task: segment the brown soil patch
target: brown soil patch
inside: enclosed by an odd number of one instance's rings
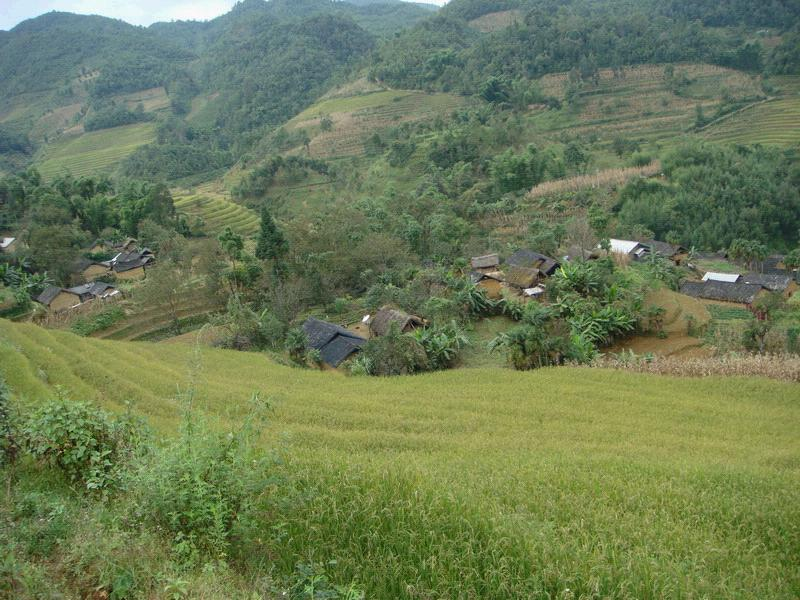
[[[712,355],[712,349],[703,346],[703,340],[688,335],[687,317],[691,316],[699,328],[710,322],[711,316],[703,303],[696,299],[665,288],[650,293],[646,300],[646,306],[661,306],[667,310],[664,320],[664,331],[668,334],[664,340],[654,336],[638,336],[616,344],[609,349],[608,353],[617,353],[623,350],[630,350],[638,354],[649,354],[679,358],[704,358]]]

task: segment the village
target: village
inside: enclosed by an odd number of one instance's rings
[[[758,264],[758,271],[716,273],[702,269],[702,261],[712,259],[733,271],[741,267],[729,260],[726,253],[712,254],[695,254],[681,246],[655,240],[631,240],[609,239],[605,248],[601,244],[594,250],[582,253],[585,260],[594,260],[608,254],[621,263],[644,261],[653,256],[668,260],[676,266],[685,268],[688,275],[680,284],[680,293],[709,304],[740,307],[752,312],[761,319],[754,307],[756,301],[771,293],[778,293],[788,300],[797,291],[800,280],[800,271],[786,269],[781,255],[769,256]],[[545,302],[548,280],[571,256],[562,257],[561,261],[529,249],[519,249],[504,260],[496,253],[471,257],[468,278],[492,299],[512,298],[526,302],[532,301]],[[393,322],[401,333],[407,333],[426,326],[425,320],[418,316],[408,314],[392,306],[385,306],[373,315],[365,315],[360,322],[346,327],[312,318],[304,322],[303,329],[308,334],[309,348],[319,351],[325,364],[335,368],[360,350],[369,339],[385,335]]]
[[[763,318],[754,307],[759,300],[770,294],[778,293],[787,301],[797,291],[800,275],[798,268],[787,269],[782,255],[771,255],[742,269],[742,261],[731,261],[727,253],[695,253],[681,246],[651,239],[639,240],[609,239],[590,250],[576,250],[573,256],[566,255],[557,259],[528,248],[519,249],[504,258],[496,252],[470,258],[464,276],[491,301],[507,299],[517,302],[549,303],[547,292],[549,281],[563,265],[577,260],[592,261],[609,256],[619,265],[641,263],[655,258],[668,261],[684,273],[678,289],[679,293],[710,305],[738,307],[752,312],[756,318]],[[130,237],[117,240],[95,240],[73,267],[73,287],[46,286],[33,300],[51,317],[89,310],[101,304],[123,300],[125,296],[120,284],[128,288],[145,285],[149,270],[158,268],[154,252]],[[393,329],[400,333],[410,333],[430,325],[422,316],[407,313],[396,306],[387,305],[353,323],[336,323],[309,316],[301,325],[306,337],[306,351],[319,353],[319,364],[328,368],[339,368],[361,350],[368,341],[386,335]],[[0,247],[8,259],[24,247],[17,237],[3,237]]]

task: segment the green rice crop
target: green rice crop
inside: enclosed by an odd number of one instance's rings
[[[75,176],[81,176],[112,171],[120,161],[129,155],[140,146],[155,141],[155,123],[143,123],[84,133],[76,137],[65,136],[46,146],[42,155],[38,157],[36,165],[44,177],[49,178],[59,175],[69,173]]]

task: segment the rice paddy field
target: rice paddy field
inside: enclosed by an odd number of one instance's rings
[[[123,410],[127,401],[162,432],[173,432],[179,417],[176,387],[195,381],[198,408],[226,427],[243,417],[249,395],[255,390],[270,398],[275,410],[263,443],[283,448],[285,467],[303,491],[304,502],[276,521],[271,560],[277,570],[291,571],[298,561],[334,561],[335,581],[354,581],[372,599],[488,598],[797,598],[800,591],[800,391],[796,385],[754,378],[683,379],[605,370],[551,369],[528,373],[482,368],[395,379],[359,378],[279,366],[262,355],[187,346],[97,340],[0,320],[0,369],[23,409],[54,396],[57,387],[113,410]]]
[[[755,105],[722,121],[708,128],[703,134],[706,139],[717,142],[733,144],[755,144],[772,145],[782,147],[792,146],[800,143],[800,96],[779,99]]]
[[[258,231],[260,219],[256,212],[232,201],[229,193],[223,190],[218,183],[214,182],[197,187],[192,190],[180,190],[172,191],[176,210],[189,216],[202,218],[206,226],[206,233],[210,235],[216,235],[229,226],[236,232],[242,235],[249,236],[253,235]]]
[[[61,174],[69,173],[75,176],[89,175],[112,171],[118,163],[140,146],[154,141],[156,125],[152,123],[141,123],[85,133],[77,136],[65,136],[46,146],[41,156],[38,157],[36,165],[45,178],[51,178]]]

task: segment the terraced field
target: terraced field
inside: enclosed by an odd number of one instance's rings
[[[384,90],[350,97],[334,97],[321,101],[298,115],[287,124],[288,129],[306,129],[312,135],[309,149],[312,156],[325,158],[363,155],[367,138],[376,132],[400,123],[430,119],[438,115],[446,115],[463,103],[463,99],[449,94],[431,94],[418,91]],[[333,123],[331,131],[321,131],[321,120],[323,116],[329,117]]]
[[[664,74],[664,66],[648,65],[625,69],[623,78],[615,77],[610,69],[601,70],[599,85],[586,88],[576,109],[558,112],[538,110],[531,115],[532,132],[542,134],[552,141],[558,139],[552,136],[567,131],[571,134],[591,135],[608,144],[618,135],[645,143],[668,143],[687,133],[694,123],[697,105],[702,106],[708,115],[718,106],[721,90],[727,89],[733,98],[754,98],[761,93],[759,81],[743,73],[711,65],[688,64],[674,66],[677,74],[685,71],[691,83],[680,97],[668,89]],[[544,77],[539,81],[546,93],[563,99],[568,82],[567,74],[557,74]]]
[[[797,598],[800,588],[797,550],[800,545],[800,402],[796,384],[741,377],[686,379],[611,371],[559,368],[526,373],[478,369],[393,378],[342,377],[337,374],[279,366],[263,354],[163,344],[98,340],[0,320],[0,369],[22,411],[64,393],[118,411],[133,410],[165,433],[176,431],[182,410],[175,393],[189,382],[196,388],[191,408],[228,432],[246,416],[251,394],[259,389],[274,407],[262,438],[281,458],[274,488],[292,491],[264,505],[264,530],[247,529],[242,537],[281,574],[294,571],[298,562],[329,563],[332,581],[356,583],[370,599],[643,598]],[[184,597],[223,597],[191,589]]]
[[[489,33],[502,30],[523,19],[524,15],[522,11],[518,10],[509,10],[490,13],[470,21],[469,25],[473,28],[484,33]]]
[[[258,215],[252,210],[232,201],[229,194],[219,188],[217,184],[212,183],[201,186],[193,190],[178,190],[173,192],[176,209],[192,217],[199,216],[205,223],[206,234],[215,235],[229,226],[236,232],[245,236],[254,235],[258,230],[260,221]]]
[[[154,112],[163,110],[170,107],[170,100],[164,87],[157,87],[122,95],[116,97],[117,102],[123,102],[130,110],[135,109],[138,104],[142,104],[145,112]]]
[[[85,133],[76,137],[62,137],[46,147],[42,155],[38,157],[36,165],[46,179],[62,174],[70,173],[75,176],[80,176],[112,171],[120,161],[129,155],[137,148],[154,140],[156,125],[152,123],[142,123]]]
[[[710,127],[703,133],[703,137],[712,141],[724,143],[757,144],[770,145],[783,147],[800,144],[800,96],[796,97],[784,98],[762,103],[734,115]]]
[[[159,306],[152,306],[139,310],[135,308],[123,320],[109,328],[95,333],[92,337],[103,339],[130,341],[136,341],[144,339],[151,339],[171,328],[173,324],[172,317],[167,310]],[[177,314],[180,324],[201,322],[220,309],[219,305],[203,299],[197,300],[187,294],[187,299],[180,305]]]

